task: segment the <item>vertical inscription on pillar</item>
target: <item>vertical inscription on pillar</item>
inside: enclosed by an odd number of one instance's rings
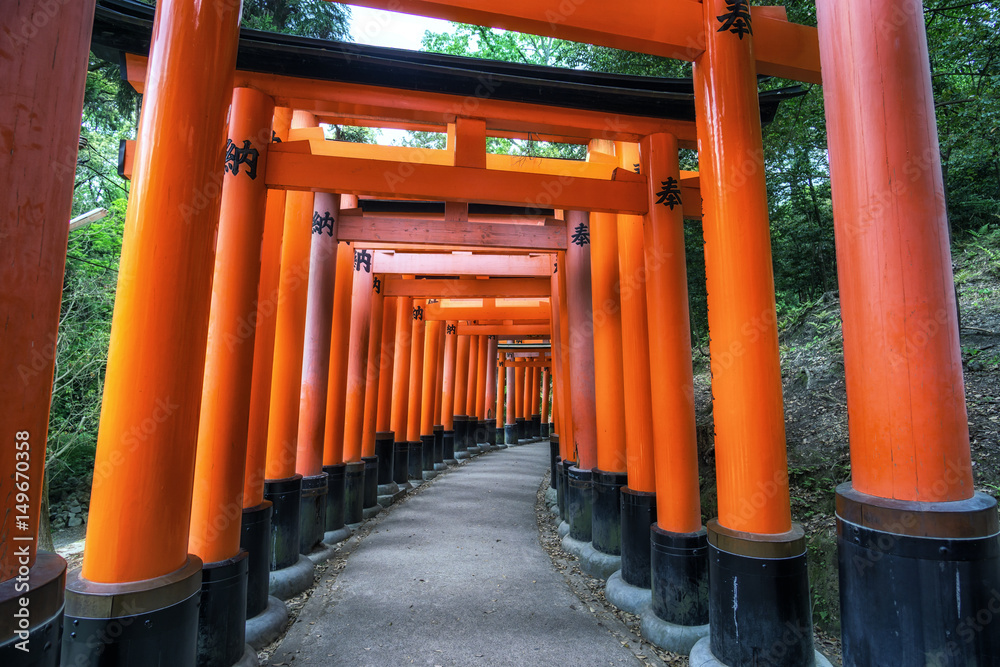
[[[257,175],[257,164],[259,156],[259,151],[251,146],[250,140],[244,140],[242,148],[238,147],[231,139],[227,139],[225,159],[225,170],[230,172],[234,175],[240,174],[240,164],[245,166],[244,172],[251,180],[255,180]]]
[[[717,19],[722,25],[716,32],[723,32],[728,31],[736,35],[742,41],[744,34],[752,35],[752,19],[750,13],[749,0],[734,0],[726,2],[727,12],[717,17]]]
[[[657,194],[658,198],[655,204],[661,204],[668,207],[672,210],[677,206],[682,205],[682,199],[678,181],[672,177],[668,177],[667,181],[661,181],[661,189]]]
[[[367,249],[355,250],[354,263],[354,267],[355,271],[361,271],[363,268],[365,272],[370,273],[371,271],[371,266],[372,258],[370,253]]]
[[[319,212],[314,212],[312,223],[312,234],[326,234],[331,237],[334,235],[334,231],[333,227],[334,223],[334,219],[329,211],[325,211],[323,216],[320,216]]]
[[[589,230],[586,224],[581,222],[577,225],[571,238],[572,243],[579,246],[589,245],[590,243]]]
[[[422,321],[424,315],[423,308],[420,306],[413,308],[413,320],[418,321]]]

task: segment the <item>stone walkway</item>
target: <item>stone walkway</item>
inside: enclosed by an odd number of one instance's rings
[[[589,614],[540,546],[535,516],[535,495],[549,462],[548,441],[488,453],[440,477],[429,487],[385,514],[349,557],[335,583],[320,583],[270,661],[270,665],[358,665],[382,667],[392,665],[638,665],[638,660]]]

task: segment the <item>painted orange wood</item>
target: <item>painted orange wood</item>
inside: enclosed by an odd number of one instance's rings
[[[460,254],[383,253],[376,253],[373,261],[376,273],[383,274],[403,274],[459,276],[528,277],[545,277],[551,273],[551,262],[547,254],[528,256],[513,256]]]
[[[422,365],[423,369],[423,374],[421,390],[422,396],[421,400],[420,435],[432,435],[435,422],[434,408],[435,404],[434,391],[436,387],[439,339],[444,322],[438,321],[426,322],[424,338],[423,357]]]
[[[380,243],[403,249],[409,244],[430,245],[437,244],[470,248],[491,247],[507,249],[546,252],[565,248],[566,238],[564,229],[556,226],[544,226],[521,224],[498,224],[442,220],[425,220],[365,215],[367,216],[345,216],[338,229],[338,237],[340,241],[354,242],[360,246],[370,243]]]
[[[407,434],[407,415],[410,380],[411,330],[413,300],[406,297],[396,297],[396,326],[394,348],[394,362],[392,388],[391,429],[394,433],[396,442],[406,442]]]
[[[380,371],[380,376],[376,425],[377,432],[389,432],[393,428],[391,419],[394,387],[396,333],[398,324],[397,319],[397,297],[386,297],[383,307],[383,320],[381,344]]]
[[[426,327],[422,312],[426,304],[425,300],[415,298],[413,302],[413,310],[410,317],[411,333],[410,361],[406,437],[407,442],[419,442],[421,420],[422,392],[424,372],[423,360],[424,356],[424,345],[426,334]]]
[[[348,359],[346,379],[346,402],[344,436],[344,461],[359,461],[364,454],[365,404],[368,393],[369,369],[369,346],[372,330],[373,275],[358,258],[356,250],[352,268],[353,272]],[[374,434],[371,443],[374,449]]]
[[[375,442],[380,388],[387,377],[391,377],[391,372],[387,374],[383,373],[383,328],[385,320],[385,302],[384,277],[375,276],[370,286],[372,290],[370,320],[370,329],[366,376],[366,388],[362,442],[362,455],[366,457],[375,456]],[[379,282],[375,283],[376,278]]]
[[[56,5],[38,0],[21,0],[5,4],[0,24],[4,45],[0,55],[0,162],[4,183],[0,193],[0,323],[0,347],[2,351],[0,394],[0,429],[5,440],[0,450],[0,536],[0,582],[15,576],[21,563],[17,550],[29,542],[17,538],[37,538],[56,346],[83,100],[95,0]],[[31,546],[28,567],[33,566],[37,549]],[[28,502],[19,504],[17,493],[27,493]],[[41,28],[31,22],[36,16],[43,20]],[[59,13],[50,22],[51,10]]]
[[[354,250],[350,244],[337,243],[337,265],[332,314],[332,329],[330,341],[330,364],[323,446],[323,465],[327,466],[349,461],[344,458],[344,437],[346,421],[347,381],[350,347],[350,328],[352,304],[354,272],[353,268]],[[342,197],[341,206],[345,204]]]
[[[458,332],[463,335],[488,335],[507,336],[519,338],[547,338],[552,334],[550,325],[528,324],[491,324],[473,325],[459,323]]]
[[[445,431],[454,431],[454,407],[456,403],[455,393],[457,384],[457,357],[458,345],[457,322],[447,321],[445,328],[445,339],[444,362],[442,385],[442,395],[440,419]]]
[[[520,321],[527,320],[548,321],[551,311],[547,301],[539,300],[536,301],[526,301],[526,305],[520,306],[504,306],[487,303],[480,305],[466,305],[462,301],[446,302],[440,301],[434,304],[428,304],[424,317],[429,320],[439,319],[446,320],[509,320]]]
[[[252,178],[244,167],[237,173],[227,170],[223,177],[220,216],[199,423],[188,549],[206,563],[221,562],[239,554],[241,526],[231,518],[243,506],[241,497],[246,461],[255,336],[256,329],[247,325],[247,315],[255,311],[261,265],[261,249],[264,233],[267,190],[261,179]],[[254,90],[240,88],[233,90],[231,119],[227,139],[240,148],[246,139],[258,153],[256,169],[263,169],[270,139],[274,106],[270,99]]]
[[[405,280],[398,278],[391,278],[386,280],[385,292],[386,296],[401,296],[437,298],[511,298],[515,297],[534,298],[545,298],[550,296],[550,281],[546,278],[498,278],[479,280],[440,279],[436,280]]]

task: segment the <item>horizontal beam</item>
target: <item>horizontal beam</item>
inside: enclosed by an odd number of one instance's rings
[[[449,305],[440,302],[425,305],[424,320],[469,321],[491,320],[510,321],[516,324],[526,320],[548,322],[551,314],[551,305],[547,302],[541,302],[537,305],[515,306],[486,303],[478,306],[454,305]]]
[[[306,154],[298,152],[299,147],[270,146],[265,179],[267,187],[290,190],[321,191],[394,198],[443,200],[458,202],[476,202],[506,205],[532,205],[542,208],[556,208],[618,213],[645,214],[649,208],[645,180],[637,176],[615,181],[490,170],[479,168],[383,161],[367,159]]]
[[[662,132],[676,135],[682,148],[696,149],[697,136],[695,122],[641,117],[510,101],[483,96],[471,100],[453,95],[405,90],[361,84],[326,81],[237,70],[233,86],[254,88],[272,97],[276,105],[311,112],[332,123],[337,115],[351,120],[368,119],[372,127],[384,126],[380,121],[425,123],[439,126],[442,132],[459,117],[472,114],[485,120],[488,134],[507,132],[529,135],[549,135],[585,140],[593,138],[637,142],[645,135]],[[144,91],[148,57],[127,53],[126,66],[128,81],[140,94]]]
[[[689,61],[695,60],[705,49],[705,13],[702,3],[691,0],[668,0],[652,3],[647,0],[617,0],[612,8],[606,3],[577,0],[506,0],[502,3],[486,3],[481,0],[351,0],[350,4],[553,37]],[[782,12],[769,7],[751,7],[757,73],[821,84],[818,36],[816,28],[790,23],[782,18]]]
[[[474,255],[470,253],[453,254],[441,253],[394,253],[380,252],[374,254],[373,271],[379,274],[438,276],[539,277],[549,277],[553,270],[553,255]]]
[[[547,325],[476,325],[459,323],[457,333],[459,335],[494,335],[520,339],[525,338],[549,338],[551,334],[551,327]]]
[[[418,298],[475,298],[548,297],[550,293],[551,280],[547,278],[494,278],[486,280],[465,280],[455,279],[421,280],[392,278],[385,281],[384,295],[388,297],[399,296]]]
[[[365,248],[367,243],[376,243],[402,247],[412,244],[423,245],[447,245],[453,247],[508,249],[514,251],[537,251],[544,252],[564,250],[567,244],[565,225],[542,226],[538,225],[470,222],[461,221],[394,218],[367,215],[363,216],[342,216],[338,223],[337,234],[339,241],[354,242]]]
[[[497,365],[501,368],[513,367],[516,368],[547,368],[551,367],[553,363],[551,359],[543,360],[521,360],[513,361],[500,359]]]

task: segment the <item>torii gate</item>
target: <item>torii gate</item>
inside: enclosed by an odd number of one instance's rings
[[[999,582],[996,502],[973,489],[953,289],[921,3],[819,0],[819,31],[787,22],[782,8],[752,7],[744,0],[671,0],[660,5],[621,0],[613,10],[583,2],[511,0],[498,11],[477,0],[367,0],[357,3],[693,60],[697,118],[664,122],[559,110],[536,120],[519,101],[477,99],[476,113],[463,113],[446,94],[425,93],[402,115],[395,94],[360,84],[290,81],[277,74],[236,73],[240,1],[161,0],[148,62],[109,360],[85,561],[68,583],[62,660],[96,664],[101,652],[131,666],[152,658],[190,665],[201,636],[218,639],[220,662],[242,647],[242,624],[222,620],[231,607],[222,582],[241,579],[248,566],[233,519],[211,528],[242,490],[256,518],[272,513],[263,489],[275,500],[274,526],[297,533],[288,516],[338,473],[346,489],[365,477],[368,415],[358,413],[360,383],[330,389],[325,424],[319,399],[298,401],[299,388],[324,386],[340,357],[348,371],[363,359],[331,324],[351,277],[350,258],[337,257],[338,226],[367,242],[398,243],[410,224],[341,213],[357,208],[354,196],[432,197],[450,201],[443,220],[423,227],[435,242],[458,228],[457,247],[468,247],[474,233],[496,234],[492,247],[525,251],[540,245],[556,257],[549,298],[565,509],[570,535],[600,551],[612,548],[598,515],[616,493],[622,498],[622,579],[637,588],[648,569],[654,613],[643,624],[677,647],[711,631],[690,649],[702,664],[814,664],[804,534],[790,515],[756,74],[825,83],[851,422],[853,482],[837,489],[846,664],[969,664],[1000,655],[995,632],[962,634],[964,616],[986,607]],[[6,618],[30,618],[0,637],[11,664],[56,664],[55,649],[27,663],[14,642],[54,645],[60,623],[65,562],[34,549],[52,367],[71,180],[93,0],[63,6],[25,1],[5,19],[3,99],[28,100],[0,109],[1,167],[11,175],[2,262],[5,377],[23,379],[0,390],[0,422],[15,444],[2,450],[5,504],[0,600]],[[690,360],[680,223],[683,210],[653,206],[664,183],[681,184],[676,149],[697,144],[704,215],[720,516],[701,526],[690,396]],[[454,124],[454,150],[451,164],[423,163],[387,186],[385,164],[406,165],[388,153],[328,154],[308,129],[327,117],[343,122],[352,103],[360,122],[423,129]],[[609,176],[579,175],[553,190],[551,173],[490,165],[482,146],[489,131],[517,135],[588,140],[594,164],[618,163]],[[393,375],[390,399],[411,399],[370,415],[420,438],[436,380],[408,371],[435,357],[434,344],[418,348],[397,326],[395,350],[410,352],[406,377]],[[463,203],[512,204],[510,190],[530,191],[530,206],[563,210],[563,238],[538,224],[513,238],[500,222],[472,222]],[[292,297],[277,304],[273,344],[222,354],[218,345],[255,298],[273,288]],[[644,288],[650,309],[627,307],[589,342],[609,280],[639,263],[660,268]],[[649,363],[623,363],[601,340],[647,341]],[[627,491],[621,489],[620,451],[602,446],[599,433],[622,427],[628,432]],[[246,480],[225,448],[211,444],[218,435],[248,441]],[[218,178],[219,149],[228,135],[236,154],[222,182]],[[360,302],[377,309],[366,270],[353,280]],[[627,402],[595,403],[595,382],[602,392],[634,392]],[[250,149],[258,151],[260,180],[238,169]],[[385,341],[352,317],[349,339]],[[399,296],[395,314],[410,322],[411,297]],[[30,597],[15,595],[16,578],[31,576]],[[415,317],[410,331],[423,341],[431,328]],[[340,519],[362,508],[347,493]],[[271,554],[294,568],[300,562],[295,552]],[[270,413],[262,449],[261,413]],[[315,212],[318,233],[303,232]]]

